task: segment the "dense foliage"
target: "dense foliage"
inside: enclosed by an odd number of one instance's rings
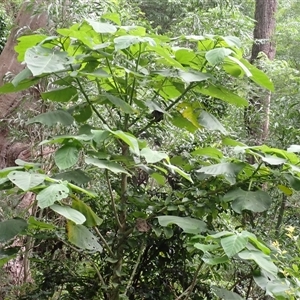
[[[248,146],[242,123],[243,110],[248,104],[248,93],[264,89],[274,92],[274,84],[267,75],[246,60],[250,40],[246,33],[252,30],[252,22],[245,14],[245,6],[252,2],[212,1],[200,1],[197,13],[203,14],[202,25],[187,33],[184,24],[192,19],[191,3],[179,7],[186,19],[182,20],[180,36],[156,35],[147,22],[140,26],[131,21],[125,24],[126,17],[106,8],[101,11],[101,20],[96,16],[56,30],[51,36],[40,34],[20,37],[16,49],[19,58],[27,67],[10,82],[0,88],[0,94],[20,91],[39,84],[42,99],[49,107],[48,111],[38,113],[25,123],[33,130],[43,130],[45,138],[39,144],[42,150],[52,156],[30,162],[17,160],[15,166],[0,170],[0,187],[4,195],[26,195],[30,192],[36,195],[30,214],[21,211],[0,221],[0,266],[22,253],[24,260],[31,261],[31,273],[34,283],[18,291],[19,299],[260,299],[267,295],[275,299],[299,299],[299,245],[296,230],[299,226],[297,196],[300,189],[299,151],[295,130],[285,125],[287,104],[282,100],[289,91],[275,92],[274,102],[281,109],[270,114],[279,124],[269,137],[282,134],[283,140],[271,140],[270,145]],[[289,78],[284,75],[292,68],[283,61],[267,62],[265,68],[273,76],[275,87],[279,84],[293,86],[293,94],[298,94],[298,81],[290,82],[298,73],[293,69]],[[145,8],[146,1],[138,1],[150,21],[163,32],[181,27],[177,22],[171,24],[173,9],[180,3],[175,1],[167,9],[167,23],[154,19],[156,7]],[[206,28],[212,13],[225,15],[214,28]],[[13,242],[18,237],[27,241],[25,247],[16,247]],[[295,111],[293,116],[289,115],[289,122],[296,122],[297,115]],[[290,106],[296,106],[297,102],[289,95]],[[40,150],[34,150],[33,156],[40,157]],[[238,25],[239,31],[232,32],[231,27]],[[142,16],[136,9],[136,16]]]

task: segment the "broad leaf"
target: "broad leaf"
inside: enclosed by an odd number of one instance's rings
[[[91,207],[86,204],[82,201],[78,199],[73,199],[72,203],[72,207],[83,214],[85,216],[86,220],[83,225],[87,226],[88,227],[94,227],[102,224],[103,220],[97,216],[91,208]]]
[[[8,177],[10,181],[14,183],[17,186],[24,191],[26,191],[39,185],[44,182],[45,176],[46,175],[36,173],[32,173],[19,171],[14,171],[9,173],[7,177]]]
[[[215,294],[222,299],[227,300],[244,300],[244,298],[243,298],[236,293],[227,290],[223,288],[215,287],[217,286],[212,286],[212,289]]]
[[[40,79],[39,78],[35,78],[33,79],[27,79],[21,82],[16,86],[15,86],[11,83],[7,83],[0,87],[0,94],[3,94],[17,92],[27,89],[36,84]]]
[[[0,241],[1,243],[9,241],[11,239],[18,234],[25,230],[28,226],[26,221],[22,219],[18,218],[14,218],[16,219],[11,219],[1,222],[0,223]]]
[[[209,147],[205,147],[207,148],[201,148],[194,150],[191,154],[194,156],[199,155],[201,156],[214,158],[219,159],[223,157],[223,153],[219,150],[215,148]]]
[[[50,111],[39,115],[28,120],[26,124],[39,123],[41,123],[48,126],[52,126],[58,124],[56,123],[61,123],[62,125],[69,126],[73,124],[74,120],[74,118],[67,112],[63,110],[58,110],[56,111]]]
[[[190,175],[185,172],[179,168],[173,165],[164,163],[164,165],[170,169],[171,170],[175,172],[184,178],[192,183],[193,183],[193,181]]]
[[[86,19],[86,22],[93,27],[94,31],[98,33],[110,33],[112,34],[116,32],[117,31],[117,27],[111,24],[107,23],[97,22],[90,19]]]
[[[77,162],[79,158],[79,153],[80,153],[78,148],[74,146],[67,144],[57,150],[55,153],[54,159],[56,164],[60,170],[63,170],[71,167],[75,165]]]
[[[224,201],[232,201],[232,207],[234,211],[238,213],[242,213],[243,210],[248,210],[254,212],[262,212],[268,210],[272,202],[272,201],[270,197],[266,192],[262,191],[245,191],[239,188],[228,193],[224,196]]]
[[[74,101],[74,102],[78,100],[78,95],[77,90],[76,88],[72,86],[67,86],[69,87],[65,87],[54,89],[53,90],[42,93],[41,95],[44,100],[48,99],[55,102],[65,102]]]
[[[224,263],[226,263],[230,260],[229,259],[226,255],[222,256],[219,256],[213,255],[207,252],[206,251],[202,257],[202,259],[206,264],[211,265],[216,265]]]
[[[208,174],[216,176],[220,175],[224,175],[227,180],[233,185],[236,181],[236,177],[239,172],[245,167],[245,163],[231,163],[225,162],[227,163],[222,163],[209,166],[202,167],[201,169],[197,170],[197,172]]]
[[[68,197],[69,191],[68,187],[63,184],[53,184],[43,190],[38,194],[36,198],[38,202],[38,206],[41,208],[45,208],[50,206],[54,204],[55,202],[63,199]]]
[[[32,77],[32,73],[28,68],[24,68],[26,69],[23,69],[20,73],[15,76],[11,83],[16,87],[21,82]]]
[[[207,228],[206,223],[200,220],[188,217],[168,216],[157,216],[160,225],[165,227],[172,224],[175,224],[180,227],[183,231],[187,233],[198,234],[202,232],[207,231]]]
[[[62,52],[60,51],[42,47],[43,46],[35,46],[28,49],[25,54],[25,61],[28,67],[34,76],[43,75],[41,74],[60,72],[68,69],[69,68],[68,64],[70,64],[67,52]]]
[[[248,241],[248,238],[240,234],[234,234],[229,236],[221,238],[221,244],[225,252],[228,257],[231,257],[238,253],[245,248],[246,245]]]
[[[216,48],[211,50],[210,49],[207,53],[206,51],[205,57],[210,64],[214,66],[223,62],[224,58],[228,56],[233,52],[231,49],[225,48]]]
[[[68,206],[63,206],[55,204],[54,204],[50,206],[51,209],[57,213],[72,221],[76,224],[82,224],[86,221],[86,217],[80,212]]]
[[[130,114],[134,113],[134,109],[127,103],[123,100],[119,98],[109,94],[106,93],[102,95],[105,96],[108,100],[108,101],[114,105],[118,108],[119,108],[124,112],[128,114]]]
[[[12,259],[14,259],[17,255],[20,249],[20,247],[9,247],[11,248],[1,249],[0,250],[0,268],[1,268],[8,262]],[[1,238],[0,240],[1,242]]]
[[[116,131],[110,131],[113,135],[122,140],[128,145],[134,154],[138,156],[140,155],[139,146],[138,142],[136,138],[130,134],[122,131],[120,130]]]
[[[288,152],[299,153],[300,153],[300,145],[291,145],[287,150]]]
[[[254,260],[260,268],[261,268],[270,273],[274,275],[277,275],[278,270],[275,264],[274,264],[269,256],[259,251],[255,250],[245,250],[241,252],[237,255],[242,259],[247,260]]]
[[[168,158],[168,155],[166,153],[158,151],[153,150],[147,147],[141,150],[141,156],[145,157],[146,162],[149,163],[156,163],[164,159]]]
[[[198,118],[198,120],[199,124],[209,130],[214,130],[219,131],[224,134],[226,135],[227,133],[226,129],[223,126],[218,120],[218,119],[209,113],[203,110]]]
[[[96,251],[101,252],[102,252],[102,246],[98,243],[97,239],[85,226],[81,225],[77,225],[72,222],[68,221],[67,226],[67,234],[69,242],[73,244],[79,248],[88,250],[96,252]]]
[[[66,180],[72,182],[76,184],[81,185],[88,183],[91,179],[85,172],[80,169],[75,169],[77,170],[68,171],[63,173],[59,173],[54,176],[54,178],[59,179]]]
[[[116,174],[120,173],[124,173],[130,175],[122,166],[112,161],[105,160],[101,160],[94,158],[89,158],[89,157],[85,159],[85,161],[87,164],[91,164],[101,169],[107,169]]]
[[[216,98],[237,106],[239,107],[248,106],[248,101],[222,86],[209,85],[208,87],[200,87],[196,90],[198,91],[202,94]]]

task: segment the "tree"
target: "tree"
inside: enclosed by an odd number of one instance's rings
[[[256,0],[255,13],[255,20],[256,22],[253,34],[254,41],[250,61],[251,63],[263,66],[264,65],[258,61],[264,59],[264,56],[271,60],[274,59],[276,50],[274,38],[276,21],[275,20],[275,15],[277,8],[277,0]],[[258,145],[264,142],[268,136],[269,128],[269,119],[271,95],[271,92],[264,93],[260,90],[256,90],[250,98],[249,100],[250,106],[245,112],[245,121],[249,136],[254,143],[254,144]]]

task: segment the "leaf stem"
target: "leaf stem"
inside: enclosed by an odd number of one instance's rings
[[[108,251],[111,257],[114,258],[115,256],[110,247],[103,236],[100,232],[98,228],[96,227],[94,227],[94,229],[98,235]]]

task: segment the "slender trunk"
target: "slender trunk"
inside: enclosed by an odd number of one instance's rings
[[[250,62],[260,67],[259,60],[262,51],[268,59],[273,60],[276,52],[276,47],[273,39],[276,24],[275,15],[277,8],[277,0],[256,0],[255,18],[256,24],[254,30],[254,41],[251,55]],[[248,130],[248,134],[251,141],[256,145],[264,143],[268,136],[269,130],[269,118],[271,97],[271,93],[261,90],[255,93],[257,94],[249,99],[249,107],[245,112],[245,124]]]

